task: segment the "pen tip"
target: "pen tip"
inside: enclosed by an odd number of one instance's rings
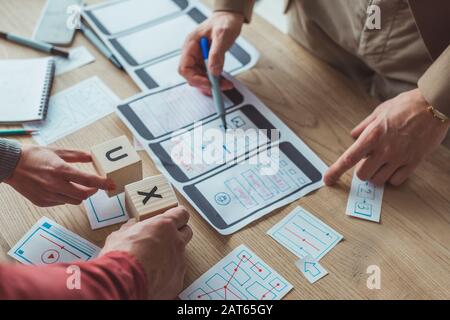
[[[51,50],[52,53],[56,55],[61,56],[65,58],[69,58],[70,54],[69,52],[63,49],[55,47],[54,46]]]

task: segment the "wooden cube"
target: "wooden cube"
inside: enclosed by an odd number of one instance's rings
[[[123,192],[126,185],[141,180],[143,176],[142,169],[142,163],[141,159],[131,144],[125,136],[121,136],[116,138],[95,146],[91,150],[91,157],[92,155],[94,165],[100,174],[113,180],[116,185],[116,189],[112,191],[107,191],[108,196],[111,197]]]
[[[146,219],[162,213],[171,208],[178,206],[178,201],[172,187],[163,175],[158,175],[146,178],[143,180],[125,186],[125,202],[127,211],[131,218],[136,218],[137,221]]]

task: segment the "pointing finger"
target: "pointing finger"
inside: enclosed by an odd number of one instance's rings
[[[367,117],[356,126],[351,132],[351,136],[355,139],[357,139],[361,134],[374,119],[375,121],[376,115],[373,113]]]
[[[365,157],[374,149],[377,144],[380,137],[381,131],[377,128],[373,129],[369,127],[363,133],[344,153],[327,171],[324,178],[324,182],[328,185],[332,185],[348,170],[358,163],[361,159]]]
[[[96,188],[88,188],[80,185],[74,184],[68,181],[64,181],[58,180],[62,182],[60,183],[59,183],[54,187],[54,191],[58,192],[58,193],[81,201],[86,199],[96,193],[98,189]]]
[[[82,151],[77,150],[57,149],[53,149],[54,152],[61,158],[65,161],[68,162],[81,162],[85,163],[93,161],[92,160],[91,156],[89,153]]]
[[[79,170],[67,165],[66,169],[62,173],[65,179],[69,181],[73,182],[86,187],[95,188],[105,190],[114,190],[116,187],[114,182],[106,177],[102,177],[98,175],[85,172]]]
[[[361,164],[357,170],[356,173],[357,177],[363,181],[366,181],[372,178],[379,169],[383,166],[384,162],[381,157],[381,153],[372,152],[374,153],[367,158],[363,160],[362,160]]]

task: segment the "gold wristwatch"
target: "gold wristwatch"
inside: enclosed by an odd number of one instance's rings
[[[428,109],[428,111],[432,113],[433,117],[437,119],[443,123],[445,123],[450,120],[449,119],[448,117],[433,107],[433,106],[429,106]]]

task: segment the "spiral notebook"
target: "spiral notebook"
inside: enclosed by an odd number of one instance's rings
[[[20,60],[0,60],[0,123],[19,123],[44,119],[46,115],[55,71],[55,63],[53,58],[44,58]]]

